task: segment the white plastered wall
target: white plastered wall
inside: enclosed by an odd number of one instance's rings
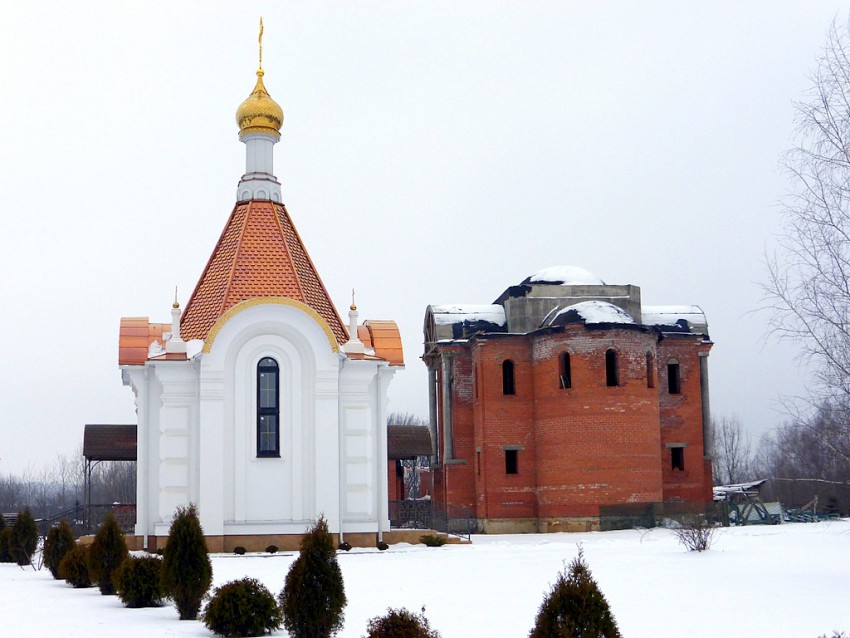
[[[352,360],[334,351],[326,328],[303,305],[288,301],[284,303],[247,303],[221,325],[208,350],[192,361],[149,362],[144,366],[128,366],[123,369],[125,382],[136,392],[138,419],[137,535],[166,535],[176,506],[196,502],[205,533],[211,536],[241,534],[300,534],[323,513],[332,532],[378,532],[388,530],[386,434],[387,386],[395,370],[382,361]],[[256,452],[256,364],[265,356],[273,357],[280,367],[280,458],[258,458]]]
[[[131,385],[136,395],[138,424],[137,457],[137,513],[136,534],[142,536],[166,534],[176,507],[198,500],[198,457],[193,452],[198,446],[198,382],[197,367],[192,361],[149,361],[143,366],[126,367],[123,371],[125,383]]]
[[[202,431],[200,445],[201,473],[200,514],[207,535],[302,533],[321,511],[330,521],[338,519],[335,498],[339,478],[337,468],[338,451],[335,440],[337,429],[337,389],[339,362],[322,327],[313,317],[294,305],[267,303],[248,306],[228,319],[214,338],[210,351],[201,356],[200,408]],[[267,356],[274,358],[280,367],[280,458],[258,458],[256,452],[256,372],[258,361]]]
[[[342,478],[341,506],[344,532],[379,532],[389,530],[387,507],[387,453],[386,440],[387,386],[394,371],[381,361],[345,359],[340,377],[340,471]]]

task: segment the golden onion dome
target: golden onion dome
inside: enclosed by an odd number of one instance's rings
[[[263,80],[264,71],[261,67],[257,72],[257,81],[253,91],[246,100],[241,103],[236,112],[236,118],[240,131],[240,136],[249,133],[262,133],[274,135],[279,138],[284,116],[281,106],[271,98],[264,85]]]

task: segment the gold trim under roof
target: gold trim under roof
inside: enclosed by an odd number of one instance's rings
[[[340,348],[336,338],[327,322],[313,308],[299,301],[285,297],[269,296],[263,296],[250,299],[237,304],[221,315],[210,330],[202,348],[202,353],[209,353],[219,332],[232,317],[245,310],[260,305],[280,305],[292,307],[305,313],[318,324],[325,334],[331,349],[335,353],[340,353]]]

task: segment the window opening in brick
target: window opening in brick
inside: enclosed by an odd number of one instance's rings
[[[257,364],[257,457],[280,457],[280,436],[279,417],[280,413],[279,398],[279,368],[277,363],[273,358],[265,357]]]
[[[667,364],[668,380],[668,390],[670,394],[680,394],[681,390],[680,368],[678,362],[671,362]]]
[[[559,380],[561,389],[568,389],[572,387],[571,374],[571,365],[569,353],[563,352],[559,358]]]
[[[616,350],[610,349],[605,352],[606,376],[606,385],[610,387],[619,386],[619,376],[617,354]]]
[[[506,474],[518,474],[518,450],[505,450],[505,470]]]
[[[510,360],[505,360],[502,365],[503,387],[503,395],[515,395],[514,363]]]
[[[480,476],[481,474],[481,451],[479,450],[477,451],[476,452],[476,467],[477,475]]]
[[[655,388],[655,370],[654,361],[651,353],[647,352],[646,355],[646,372],[647,388]]]
[[[671,468],[674,470],[684,471],[685,467],[684,460],[684,447],[671,447]]]

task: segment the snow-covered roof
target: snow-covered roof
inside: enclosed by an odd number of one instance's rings
[[[605,285],[604,281],[597,277],[592,273],[580,267],[566,266],[555,266],[542,269],[526,278],[522,283],[563,285]]]
[[[430,306],[436,325],[446,325],[471,321],[485,321],[502,327],[506,326],[506,320],[504,307],[497,304],[478,305],[474,304],[444,304]]]
[[[760,480],[745,483],[722,485],[713,487],[713,491],[715,495],[719,494],[742,493],[754,490],[766,482],[768,479],[762,479]]]
[[[695,305],[684,306],[643,306],[642,311],[642,323],[646,325],[659,326],[663,331],[707,333],[707,321],[704,313],[700,307]]]
[[[608,302],[596,300],[591,300],[567,306],[551,313],[544,319],[543,326],[558,326],[576,323],[595,324],[608,323],[635,324],[634,320],[623,309]]]
[[[466,339],[476,334],[487,333],[501,333],[507,331],[507,321],[504,307],[497,304],[436,304],[427,306],[425,322],[426,342],[430,343]]]

